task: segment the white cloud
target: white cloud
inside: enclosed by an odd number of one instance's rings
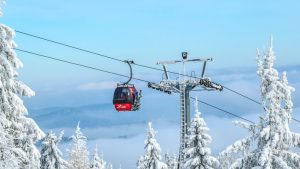
[[[83,84],[81,84],[78,88],[81,90],[101,90],[112,89],[116,87],[117,82],[113,81],[102,81],[100,82],[91,82]]]
[[[146,123],[117,126],[110,126],[91,128],[83,128],[82,131],[88,138],[88,146],[90,151],[92,151],[97,143],[101,152],[103,152],[105,160],[112,163],[117,168],[121,163],[123,168],[134,168],[138,157],[144,153],[144,141],[146,138],[146,130],[147,126]],[[243,129],[233,124],[232,121],[236,119],[212,116],[204,117],[210,130],[209,133],[212,137],[213,141],[210,145],[214,154],[217,155],[222,150],[237,140],[245,137],[248,133]],[[163,155],[168,152],[170,154],[178,154],[179,146],[179,124],[166,121],[156,122],[153,122],[153,126],[157,132],[157,140],[161,146]],[[72,135],[75,130],[70,128],[65,130],[65,136],[68,137]],[[252,114],[246,117],[254,121],[257,121],[258,114]],[[67,155],[65,151],[68,147],[70,143],[64,143],[61,148]],[[116,137],[119,136],[126,136],[126,135],[130,137]],[[53,130],[58,133],[59,129]]]
[[[144,141],[146,138],[146,122],[144,123],[125,125],[106,126],[91,128],[82,128],[83,133],[88,137],[88,146],[90,151],[92,152],[96,144],[98,145],[100,150],[104,155],[105,160],[112,163],[117,168],[121,163],[123,168],[134,168],[138,157],[144,153]],[[217,155],[229,145],[236,141],[245,137],[250,133],[238,126],[236,126],[231,122],[240,119],[232,118],[218,117],[211,115],[203,116],[210,130],[209,133],[212,136],[213,140],[210,146],[214,155]],[[162,155],[167,152],[170,154],[176,153],[178,156],[179,142],[179,124],[166,121],[154,122],[153,128],[158,131],[157,136],[157,140],[161,146],[162,150]],[[260,114],[262,117],[264,112],[249,112],[249,114],[242,117],[253,121],[258,122]],[[299,132],[299,124],[292,120],[291,126],[291,130],[295,132]],[[68,137],[72,135],[75,130],[71,128],[65,128],[65,136]],[[299,115],[300,108],[298,107],[293,110],[294,118],[300,119],[300,113]],[[64,143],[61,148],[66,156],[67,154],[64,150],[69,147],[69,143]],[[53,130],[58,133],[59,129]],[[121,137],[123,136],[129,136],[127,137]]]
[[[173,113],[178,113],[179,109],[178,105],[173,104],[179,96],[173,95],[172,96],[164,95],[156,91],[145,89],[143,101],[143,108],[135,117],[141,123],[134,123],[130,125],[97,126],[94,128],[86,128],[82,125],[84,134],[89,137],[88,145],[91,152],[97,143],[104,154],[104,159],[112,163],[117,167],[122,163],[122,168],[134,168],[139,155],[143,153],[144,142],[145,138],[146,122],[153,119],[155,129],[158,130],[157,139],[161,146],[163,153],[169,152],[170,154],[174,153],[178,154],[179,138],[179,129],[178,118],[171,118],[170,113],[174,116]],[[211,109],[206,106],[200,107],[209,128],[213,141],[210,145],[214,154],[217,154],[235,141],[248,135],[247,131],[233,124],[232,121],[236,120],[217,110]],[[193,93],[203,97],[203,100],[242,116],[253,121],[257,122],[260,115],[265,115],[260,106],[248,101],[235,94],[225,90],[223,92]],[[259,77],[253,72],[241,71],[239,72],[222,72],[211,77],[222,81],[224,85],[245,94],[250,97],[260,101],[260,93],[259,89],[260,81]],[[294,69],[288,72],[288,77],[291,85],[295,87],[296,91],[293,95],[293,99],[295,106],[293,113],[293,118],[300,119],[300,105],[296,103],[300,98],[299,92],[300,84],[298,80],[299,72]],[[111,81],[92,82],[83,84],[77,87],[85,93],[90,93],[88,91],[111,89],[116,88],[117,80]],[[295,132],[300,132],[299,123],[291,121],[291,130]],[[71,128],[65,128],[65,136],[71,136],[75,130]],[[143,88],[145,84],[137,81],[133,81],[138,89]],[[156,79],[148,75],[137,75],[144,79]],[[153,116],[149,115],[148,111],[161,115]],[[105,94],[103,90],[102,92],[96,92],[101,94],[111,96],[111,93]],[[63,145],[62,150],[65,150],[69,143]],[[162,118],[163,122],[157,123],[158,118]],[[146,117],[141,119],[141,114]],[[54,131],[59,131],[59,128]]]

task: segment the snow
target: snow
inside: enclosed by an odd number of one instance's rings
[[[75,133],[72,137],[72,146],[70,150],[69,151],[69,159],[68,161],[70,165],[70,169],[88,169],[90,168],[89,161],[89,157],[88,159],[89,153],[86,146],[86,144],[87,138],[83,135],[80,128],[79,123],[78,124],[76,128]]]
[[[214,157],[211,154],[211,150],[208,146],[208,144],[210,144],[212,140],[211,136],[208,133],[209,129],[206,125],[204,119],[200,117],[201,114],[198,109],[198,100],[196,96],[195,103],[195,114],[193,119],[192,120],[190,128],[188,129],[188,133],[186,138],[186,142],[187,146],[184,150],[185,157],[185,161],[183,165],[186,169],[193,168],[204,169],[209,168],[207,169],[217,168],[219,164],[218,160]]]
[[[106,163],[103,159],[103,155],[102,157],[99,157],[97,144],[94,152],[93,159],[90,169],[91,168],[92,169],[106,169]],[[111,167],[110,166],[109,164],[107,168]]]
[[[152,123],[149,122],[148,125],[147,138],[145,141],[145,154],[138,159],[137,165],[137,169],[167,169],[167,165],[161,161],[161,150],[160,146],[157,142],[155,138],[156,132],[152,127]]]
[[[220,160],[221,168],[263,169],[280,168],[285,169],[300,168],[300,156],[295,152],[293,148],[299,148],[300,144],[300,134],[296,133],[290,131],[290,124],[292,117],[293,106],[292,95],[295,89],[289,85],[286,71],[280,75],[273,67],[276,58],[273,49],[272,41],[268,52],[262,56],[258,53],[257,61],[258,65],[257,73],[261,79],[261,102],[265,112],[265,116],[260,117],[259,123],[255,124],[250,124],[243,122],[235,122],[236,125],[246,129],[251,135],[235,142],[220,153],[219,159],[214,158],[208,145],[213,141],[211,137],[208,133],[209,129],[198,110],[198,105],[195,103],[195,114],[188,134],[186,140],[187,147],[184,151],[186,157],[184,168],[218,168]],[[11,28],[2,24],[0,26],[0,150],[1,154],[0,161],[0,168],[11,169],[21,168],[32,169],[62,169],[66,168],[71,169],[113,169],[112,164],[106,163],[103,158],[103,153],[99,157],[97,145],[91,162],[89,158],[89,152],[87,146],[87,137],[83,135],[78,123],[74,136],[72,138],[72,146],[69,152],[69,157],[68,162],[62,158],[62,154],[58,147],[58,145],[62,138],[62,134],[58,137],[51,131],[45,136],[43,132],[35,122],[34,120],[28,117],[28,112],[21,97],[25,96],[30,97],[34,96],[35,92],[29,87],[18,79],[18,69],[23,67],[22,62],[18,59],[14,49],[18,45],[14,42],[15,32]],[[155,137],[157,133],[149,122],[144,155],[138,159],[137,169],[177,169],[178,162],[176,155],[172,156],[166,155],[165,158],[166,163],[163,162],[161,156],[161,149]],[[88,84],[88,88],[96,89],[107,86],[100,84]],[[41,155],[36,146],[36,142],[42,139],[42,144]],[[0,1],[0,12],[4,1]],[[231,155],[235,153],[241,153],[236,155]]]
[[[23,102],[20,97],[25,96],[29,97],[34,96],[35,93],[27,86],[22,82],[18,80],[18,76],[17,69],[23,66],[22,62],[18,59],[14,49],[18,45],[14,42],[15,32],[11,28],[1,23],[0,28],[0,106],[0,113],[1,119],[0,123],[1,141],[3,151],[3,155],[0,160],[1,168],[9,169],[13,168],[40,169],[40,154],[35,145],[37,141],[44,137],[44,134],[32,118],[27,117],[28,113],[26,108],[23,104]]]
[[[166,166],[167,164],[168,169],[178,169],[178,158],[176,154],[172,155],[174,156],[169,156],[168,152],[165,156]]]
[[[62,157],[63,156],[61,152],[58,147],[58,145],[62,138],[63,134],[63,132],[62,131],[58,138],[52,131],[50,131],[43,140],[42,144],[41,155],[41,169],[68,169],[66,168],[70,166],[69,165]]]
[[[294,147],[299,147],[298,141],[299,139],[299,134],[290,131],[289,126],[291,119],[292,106],[293,106],[291,94],[294,90],[294,88],[288,85],[287,77],[285,72],[281,73],[283,77],[279,78],[279,73],[273,68],[275,59],[272,42],[271,38],[271,45],[267,53],[263,56],[260,55],[259,50],[257,59],[258,67],[257,73],[261,79],[261,99],[262,105],[266,113],[265,116],[261,117],[259,123],[254,125],[240,122],[237,124],[245,128],[250,132],[250,136],[236,142],[220,153],[220,159],[223,168],[239,168],[243,169],[258,168],[262,168],[266,169],[277,168],[287,169],[292,168],[299,168],[300,166],[299,156],[290,149]],[[239,158],[230,154],[232,154],[242,151],[243,153]],[[251,143],[256,148],[250,150]]]

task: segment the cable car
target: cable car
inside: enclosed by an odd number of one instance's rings
[[[132,72],[131,63],[132,65],[133,61],[124,61],[129,64],[130,70],[130,77],[128,81],[122,84],[117,84],[117,88],[115,89],[113,99],[113,103],[115,108],[118,112],[123,111],[135,111],[139,110],[140,106],[141,91],[138,91],[133,84],[129,84],[132,78]]]

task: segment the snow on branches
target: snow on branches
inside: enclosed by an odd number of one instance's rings
[[[261,99],[262,105],[266,113],[266,115],[260,118],[260,122],[255,125],[244,123],[239,123],[239,125],[249,130],[251,135],[244,139],[238,141],[224,150],[220,155],[220,160],[221,158],[223,168],[245,169],[256,168],[265,168],[263,169],[279,168],[288,169],[300,167],[300,156],[294,153],[289,149],[292,147],[299,147],[299,134],[291,132],[289,128],[289,124],[291,119],[292,106],[293,106],[291,94],[295,89],[287,84],[288,82],[285,71],[280,79],[278,71],[273,68],[275,59],[276,59],[273,49],[272,38],[271,40],[271,44],[269,49],[266,54],[262,55],[258,52],[257,60],[258,66],[257,73],[261,79]],[[243,156],[236,158],[232,164],[225,161],[231,159],[230,154],[239,152],[243,150]],[[250,151],[250,146],[253,145],[254,149]]]
[[[70,169],[86,169],[90,168],[88,155],[89,155],[86,145],[87,138],[83,135],[80,128],[79,123],[78,124],[76,128],[75,133],[72,137],[72,147],[70,151],[69,152],[69,159]]]
[[[155,138],[156,132],[152,127],[152,125],[150,122],[148,125],[147,138],[145,141],[145,154],[139,158],[138,162],[137,163],[137,169],[167,169],[167,165],[161,161],[161,150],[160,146],[157,142]]]
[[[93,157],[91,161],[89,161],[89,152],[86,145],[87,139],[87,137],[83,135],[80,128],[78,123],[77,127],[76,128],[75,133],[72,137],[72,141],[71,150],[66,150],[69,152],[68,169],[112,169],[112,165],[111,164],[107,164],[103,159],[103,155],[99,156],[98,151],[98,149],[97,144],[94,153],[92,157]]]
[[[166,155],[165,153],[165,158],[166,164],[168,168],[169,169],[178,169],[179,161],[178,163],[178,158],[175,153],[173,156],[171,156],[167,153]]]
[[[26,154],[24,153],[19,149],[15,148],[11,141],[12,140],[10,136],[5,133],[4,130],[0,124],[0,150],[1,154],[0,161],[0,168],[11,169],[19,168],[19,165],[22,161],[18,158],[17,158],[16,154],[20,155],[18,156],[22,155],[22,159],[27,159]]]
[[[18,164],[17,168],[36,169],[40,168],[40,155],[38,150],[35,145],[36,142],[42,138],[44,134],[38,126],[32,119],[27,117],[28,112],[22,101],[20,97],[25,96],[29,97],[34,96],[34,92],[27,86],[22,82],[18,80],[18,76],[17,69],[23,66],[22,62],[18,59],[15,51],[14,50],[17,46],[14,41],[15,33],[11,28],[5,25],[1,24],[0,27],[0,115],[1,119],[0,120],[1,130],[6,138],[6,143],[10,145],[4,146],[5,147],[10,147],[10,151],[15,158]],[[1,159],[4,160],[12,160],[10,159]],[[0,3],[4,3],[2,0]],[[7,166],[2,168],[8,168]]]
[[[106,163],[103,159],[103,156],[99,157],[97,144],[94,152],[93,159],[93,160],[91,164],[91,167],[89,168],[94,169],[105,169],[110,167],[108,164],[108,167],[106,167]]]
[[[210,144],[212,140],[210,136],[207,132],[208,132],[209,128],[207,128],[204,119],[200,117],[201,113],[198,110],[198,101],[196,96],[195,103],[195,115],[193,119],[192,120],[190,128],[188,129],[188,133],[186,138],[186,142],[187,146],[184,150],[185,156],[184,168],[191,169],[189,168],[196,169],[210,169],[217,168],[219,164],[218,160],[214,157],[211,155],[211,151],[209,147],[208,148],[208,144]]]
[[[63,134],[63,132],[62,131],[58,138],[52,131],[50,131],[43,140],[42,144],[41,155],[41,169],[67,169],[69,165],[62,157],[62,154],[58,147],[58,145],[62,138]]]
[[[2,6],[6,4],[6,1],[4,0],[0,0],[0,18],[3,14],[2,10]]]

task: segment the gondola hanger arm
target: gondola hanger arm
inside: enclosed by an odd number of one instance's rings
[[[126,60],[123,62],[127,63],[130,69],[130,75],[128,81],[124,82],[123,85],[125,85],[129,84],[129,83],[132,79],[132,68],[131,64],[134,64],[134,61],[132,60]]]

